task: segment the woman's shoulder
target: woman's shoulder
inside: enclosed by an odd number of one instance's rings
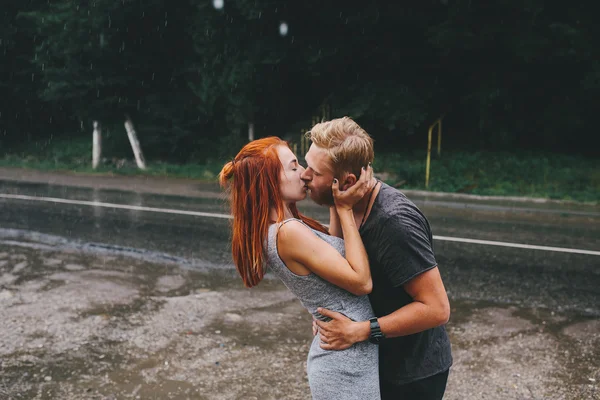
[[[312,228],[300,219],[295,218],[291,218],[276,224],[275,236],[279,238],[280,243],[284,242],[284,243],[292,245],[298,244],[302,242],[310,242],[316,238],[325,239],[332,237],[326,233],[321,232]]]
[[[312,231],[312,229],[300,219],[296,218],[291,218],[275,224],[277,231],[279,235],[294,236],[292,237],[302,236],[306,235]]]

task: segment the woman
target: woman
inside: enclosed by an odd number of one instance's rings
[[[324,319],[317,312],[317,307],[325,307],[340,312],[353,319],[364,321],[374,316],[367,295],[371,291],[372,285],[367,255],[359,235],[352,211],[351,197],[358,191],[365,189],[373,170],[364,171],[357,184],[345,192],[339,192],[337,179],[332,186],[339,220],[345,240],[329,235],[322,225],[298,212],[296,202],[306,199],[307,189],[300,176],[304,169],[299,163],[286,142],[276,137],[270,137],[247,143],[233,160],[224,166],[219,177],[221,186],[231,188],[231,208],[233,216],[232,253],[238,271],[247,287],[256,286],[262,279],[267,269],[279,277],[315,318]],[[368,342],[360,342],[343,351],[330,351],[321,349],[318,334],[313,340],[307,359],[307,373],[313,399],[379,399],[378,358],[378,347]]]

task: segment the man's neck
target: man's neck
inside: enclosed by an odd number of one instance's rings
[[[376,178],[372,178],[369,184],[369,189],[360,201],[354,205],[353,209],[354,215],[362,215],[367,214],[370,210],[369,204],[372,199],[376,193],[373,193],[377,190],[376,185],[378,184],[378,180]]]

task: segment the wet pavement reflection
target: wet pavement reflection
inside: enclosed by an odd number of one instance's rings
[[[225,219],[108,208],[85,205],[70,205],[40,202],[0,199],[0,226],[3,231],[16,230],[26,237],[29,232],[45,233],[104,251],[127,251],[150,258],[169,257],[193,268],[233,268],[229,251],[229,221]],[[588,315],[600,315],[600,257],[596,256],[442,241],[435,240],[436,254],[444,280],[452,297],[544,306],[572,310]],[[516,204],[463,203],[444,199],[426,199],[415,195],[414,200],[428,217],[435,235],[600,251],[600,214],[597,207],[565,206],[556,207]],[[213,186],[201,196],[191,197],[81,188],[28,183],[0,182],[0,192],[91,201],[214,213],[227,213],[225,194]],[[328,210],[305,201],[298,206],[305,213],[326,222]]]

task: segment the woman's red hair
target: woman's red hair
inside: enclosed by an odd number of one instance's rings
[[[277,137],[268,137],[253,141],[244,146],[232,161],[225,164],[219,175],[219,182],[222,187],[229,187],[231,192],[230,203],[233,217],[232,228],[232,254],[235,265],[246,287],[256,286],[263,278],[265,273],[265,255],[269,224],[284,221],[284,205],[280,188],[282,166],[277,151],[277,146],[285,146],[289,147],[288,143]],[[291,205],[290,210],[295,218],[299,218],[312,228],[327,233],[326,229],[318,222],[299,213],[295,205]],[[274,208],[277,212],[277,221],[270,221],[270,212]]]

